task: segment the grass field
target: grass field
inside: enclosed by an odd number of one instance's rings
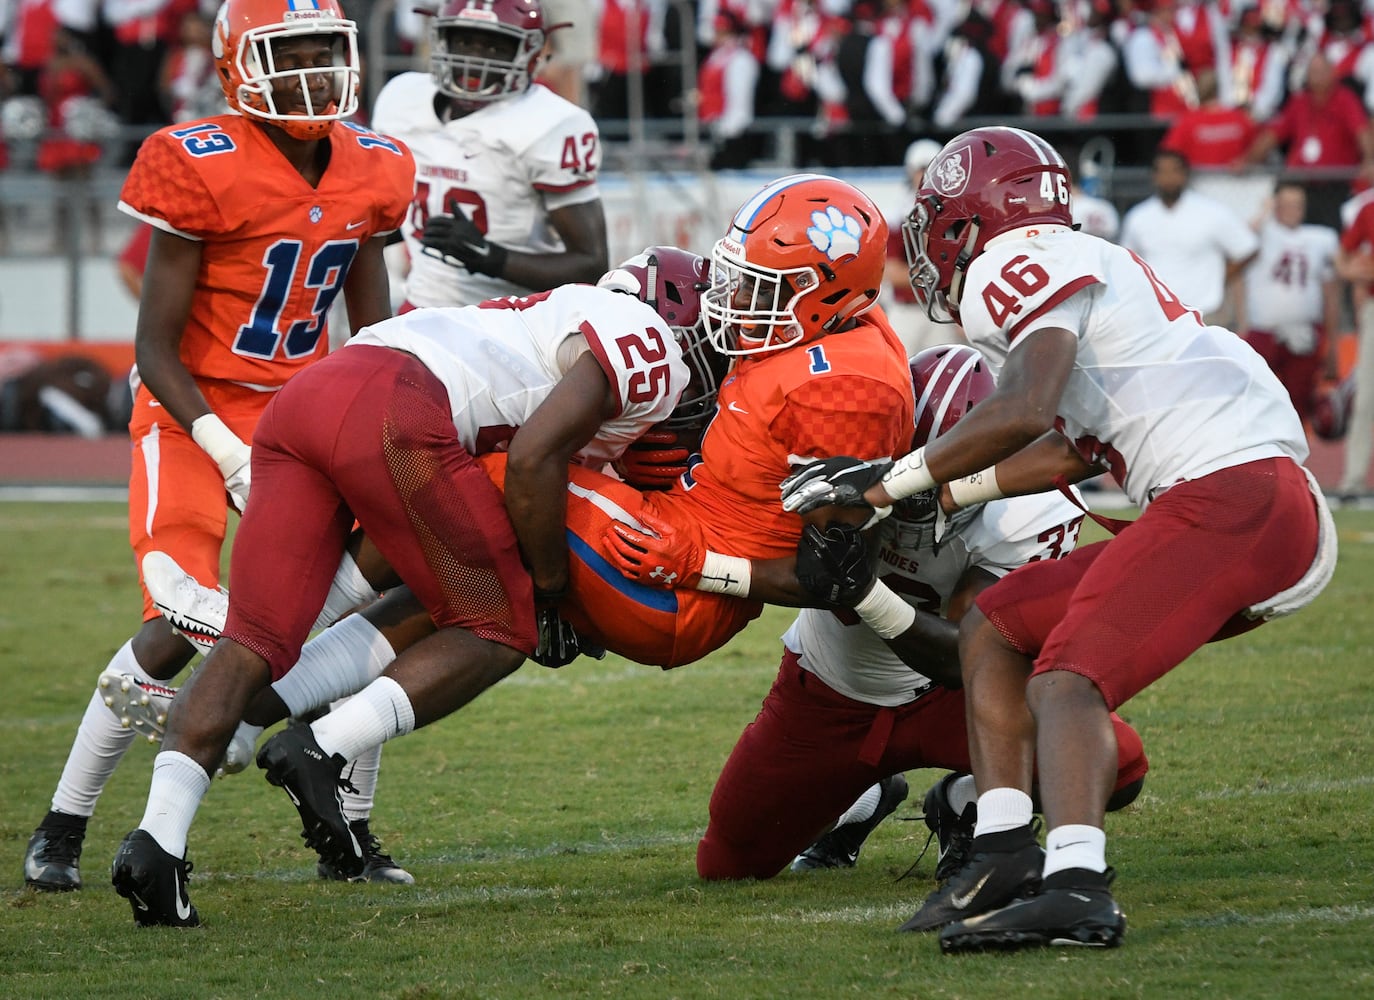
[[[1201,653],[1122,709],[1143,735],[1153,768],[1140,801],[1109,819],[1109,855],[1130,929],[1122,949],[942,958],[934,939],[893,932],[931,887],[932,855],[900,882],[927,838],[916,808],[934,773],[911,773],[912,798],[870,838],[857,869],[734,885],[707,885],[695,878],[694,853],[717,770],[771,683],[786,613],[773,610],[713,658],[668,674],[616,660],[578,662],[557,673],[530,665],[456,716],[387,747],[373,828],[419,881],[413,888],[319,883],[288,799],[253,771],[214,782],[191,833],[192,895],[206,926],[197,931],[135,930],[128,905],[109,888],[109,862],[120,839],[141,818],[153,751],[137,744],[111,783],[89,828],[80,893],[49,897],[23,889],[21,862],[27,837],[43,814],[96,676],[136,623],[139,603],[120,505],[0,504],[0,723],[5,734],[0,762],[0,886],[0,997],[608,997],[1319,998],[1374,997],[1374,512],[1339,512],[1343,558],[1334,583],[1312,609]]]

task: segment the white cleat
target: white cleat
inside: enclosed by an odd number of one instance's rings
[[[143,581],[156,607],[173,628],[195,645],[200,652],[208,654],[218,639],[226,621],[228,608],[228,592],[222,589],[212,589],[202,585],[180,567],[172,557],[163,552],[152,551],[142,559]]]
[[[139,679],[134,675],[107,669],[98,678],[98,686],[104,703],[120,721],[123,728],[135,730],[151,744],[160,744],[165,735],[168,712],[178,689]],[[254,759],[257,739],[263,728],[240,722],[215,775],[219,777],[243,771]]]
[[[165,733],[168,709],[177,689],[141,679],[133,675],[107,668],[98,678],[98,686],[103,702],[117,717],[124,728],[134,730],[152,743],[159,743]]]

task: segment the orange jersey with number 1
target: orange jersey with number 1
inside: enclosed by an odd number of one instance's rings
[[[914,424],[914,403],[906,352],[882,311],[876,308],[859,318],[854,328],[787,349],[741,359],[721,386],[716,412],[704,435],[699,461],[683,476],[682,487],[645,498],[660,516],[673,523],[695,520],[702,526],[711,548],[724,554],[754,559],[778,558],[794,553],[803,519],[782,509],[779,486],[798,462],[841,455],[884,459],[908,451]]]
[[[328,350],[326,318],[360,246],[374,236],[398,230],[410,200],[415,170],[411,154],[400,142],[342,122],[329,134],[330,158],[318,187],[312,187],[284,157],[261,127],[238,115],[223,115],[160,130],[144,141],[121,193],[120,209],[162,229],[203,243],[203,255],[191,312],[181,340],[180,359],[193,376],[275,387]]]

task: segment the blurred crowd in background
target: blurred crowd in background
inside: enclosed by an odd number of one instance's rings
[[[1374,174],[1374,142],[1366,130],[1374,97],[1374,5],[1351,0],[1270,0],[1197,3],[1190,0],[632,0],[548,0],[549,21],[575,25],[553,34],[545,83],[590,110],[604,127],[637,115],[654,122],[691,116],[707,130],[715,168],[742,167],[771,152],[761,120],[808,119],[797,165],[897,165],[912,138],[951,135],[970,119],[1027,117],[1084,128],[1108,114],[1115,129],[1130,114],[1175,130],[1177,146],[1196,166],[1239,168],[1282,154],[1290,166]],[[12,166],[61,174],[82,169],[106,156],[127,163],[132,157],[128,135],[216,112],[222,107],[210,50],[214,0],[0,0],[0,131]],[[409,4],[382,0],[347,0],[345,8],[358,24],[371,92],[395,71],[424,63],[425,17]],[[1161,131],[1128,127],[1117,160],[1147,164]],[[1309,118],[1326,129],[1308,135]],[[1365,133],[1346,134],[1359,122]]]

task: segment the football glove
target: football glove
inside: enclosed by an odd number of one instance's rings
[[[550,606],[537,610],[538,645],[531,658],[542,666],[557,669],[571,662],[580,655],[587,655],[597,659],[604,659],[606,650],[583,639],[571,624],[562,619],[556,607]]]
[[[837,456],[812,462],[786,478],[780,485],[783,509],[787,511],[805,514],[824,506],[837,506],[874,509],[864,498],[865,491],[879,482],[893,463],[888,459],[862,460],[846,456]]]
[[[647,585],[665,588],[693,588],[700,580],[707,549],[699,528],[674,526],[645,510],[639,513],[638,517],[646,531],[621,522],[614,522],[604,531],[603,538],[608,547],[608,561],[626,577]]]
[[[651,430],[646,432],[625,451],[612,465],[625,482],[641,490],[664,490],[669,488],[687,468],[690,452],[688,448],[680,446],[677,433],[666,430]]]
[[[823,531],[815,525],[806,525],[798,544],[795,576],[809,595],[825,604],[853,608],[873,587],[876,578],[862,534],[857,526],[832,521]]]
[[[489,242],[473,221],[464,214],[432,216],[426,223],[421,238],[424,254],[442,259],[449,266],[462,267],[473,273],[502,278],[509,254],[505,248]]]
[[[219,417],[210,412],[197,418],[190,427],[193,440],[215,461],[225,481],[226,490],[238,513],[244,512],[250,489],[251,469],[251,448],[228,428]]]

